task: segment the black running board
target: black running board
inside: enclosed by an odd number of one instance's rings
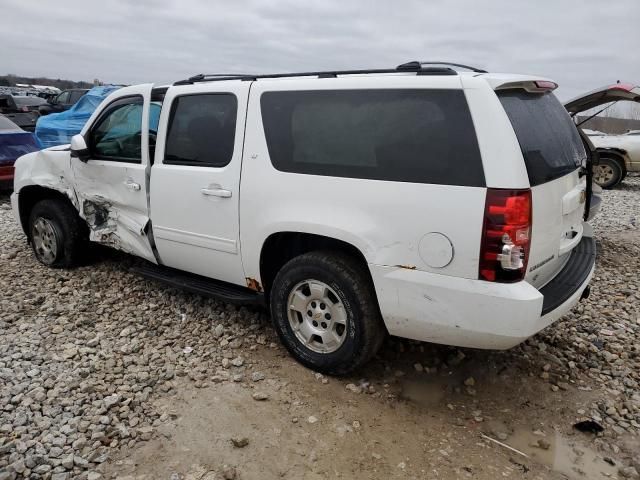
[[[220,281],[215,280],[202,276],[167,267],[155,265],[150,263],[144,263],[131,267],[131,271],[153,280],[157,280],[170,286],[223,301],[236,304],[245,304],[264,305],[264,295],[244,287]]]

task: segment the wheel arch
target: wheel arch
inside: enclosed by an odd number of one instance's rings
[[[20,221],[23,231],[27,237],[28,241],[31,241],[30,235],[30,230],[28,226],[30,214],[33,208],[39,201],[47,199],[55,199],[66,203],[73,207],[77,212],[77,208],[67,194],[57,190],[39,185],[28,185],[21,188],[18,194],[18,208]]]
[[[342,252],[356,259],[363,267],[367,275],[371,279],[365,255],[359,248],[349,242],[333,237],[303,232],[285,231],[270,234],[262,244],[259,260],[259,271],[262,284],[254,285],[255,289],[264,290],[267,299],[272,284],[278,271],[291,259],[308,252],[320,250],[330,250]],[[258,282],[248,278],[246,283]]]

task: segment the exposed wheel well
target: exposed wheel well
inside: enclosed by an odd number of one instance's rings
[[[279,232],[268,237],[262,247],[260,258],[260,272],[262,283],[262,287],[265,292],[265,298],[269,298],[269,290],[277,273],[285,263],[294,258],[305,253],[318,250],[331,250],[343,252],[357,259],[365,269],[369,276],[366,259],[360,250],[351,244],[333,238],[312,234],[296,232]]]
[[[57,199],[67,203],[73,206],[71,202],[67,196],[60,192],[55,190],[37,185],[23,187],[19,192],[18,199],[20,222],[23,230],[29,241],[30,241],[30,234],[28,224],[31,211],[36,203],[45,199]]]

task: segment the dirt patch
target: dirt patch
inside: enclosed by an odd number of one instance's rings
[[[256,382],[220,383],[196,390],[189,384],[177,386],[175,396],[158,399],[155,407],[169,419],[158,428],[156,438],[133,451],[125,453],[105,470],[107,474],[127,475],[140,480],[156,478],[197,478],[197,472],[217,472],[220,479],[225,466],[234,468],[238,478],[255,479],[357,478],[368,479],[408,478],[566,478],[586,478],[579,471],[590,472],[591,465],[613,468],[595,454],[586,456],[592,437],[571,432],[572,416],[566,416],[559,400],[564,394],[540,396],[539,403],[529,400],[541,389],[549,390],[539,379],[520,375],[518,367],[502,364],[503,357],[481,352],[472,352],[458,367],[416,371],[392,371],[377,363],[368,379],[335,380],[308,371],[291,360],[279,347],[255,354],[253,369],[259,369],[267,378]],[[552,440],[548,450],[529,448],[527,441],[534,430]],[[482,433],[528,451],[529,458],[522,457],[482,438]],[[584,453],[579,459],[577,454],[562,463],[555,460],[555,455],[562,457],[569,446]],[[235,448],[232,438],[248,438],[248,446]],[[419,351],[406,353],[406,360],[426,359]],[[433,346],[439,356],[446,358],[451,355],[448,349]],[[267,400],[255,401],[252,395],[257,392],[266,395]],[[579,403],[588,401],[589,392],[582,393]]]

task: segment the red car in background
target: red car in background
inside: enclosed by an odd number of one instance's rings
[[[25,131],[3,115],[0,114],[0,189],[13,189],[14,167],[15,160],[23,155],[39,150],[42,148],[39,142],[33,133]]]

